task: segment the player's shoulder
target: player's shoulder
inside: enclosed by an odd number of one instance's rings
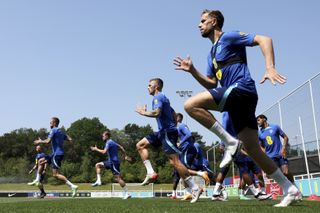
[[[156,99],[166,99],[167,98],[164,93],[160,92],[158,93],[153,97]]]

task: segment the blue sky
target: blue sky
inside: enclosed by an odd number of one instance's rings
[[[274,86],[269,82],[257,86],[259,97],[257,113],[262,112],[320,71],[319,49],[320,49],[319,37],[320,1],[282,1],[270,0],[264,3],[252,0],[208,1],[164,0],[160,1],[140,0],[133,1],[129,0],[108,1],[98,0],[54,0],[32,0],[24,1],[12,0],[0,2],[0,70],[1,74],[0,83],[1,111],[0,134],[24,127],[37,129],[43,127],[48,128],[50,116],[58,116],[64,126],[69,127],[71,123],[83,117],[97,117],[110,128],[123,128],[128,122],[143,125],[150,124],[156,129],[156,120],[140,116],[134,111],[137,104],[151,104],[152,97],[147,92],[148,79],[159,76],[165,81],[164,92],[170,99],[173,107],[179,112],[183,112],[183,99],[176,94],[176,90],[191,90],[196,93],[204,90],[189,74],[174,70],[172,59],[178,55],[185,56],[189,54],[197,68],[204,72],[206,68],[206,57],[211,45],[210,41],[201,37],[197,26],[203,9],[219,9],[224,13],[225,19],[224,31],[235,30],[271,36],[274,42],[277,70],[288,78],[288,82],[282,86]],[[264,72],[264,59],[259,48],[247,48],[249,66],[253,78],[259,82]],[[199,132],[209,144],[216,139],[210,132],[189,118],[188,125],[191,130]]]

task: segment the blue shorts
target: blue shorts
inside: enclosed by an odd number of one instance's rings
[[[169,132],[154,132],[145,137],[153,147],[158,147],[162,146],[165,153],[168,154],[181,154],[177,146],[178,136],[178,131],[176,130]]]
[[[228,87],[230,88],[224,87],[216,88],[208,90],[213,97],[215,102],[218,106],[218,110],[221,112],[226,111],[228,112],[233,124],[235,130],[237,134],[246,127],[253,129],[258,129],[256,119],[255,112],[258,99],[257,94],[244,91],[236,87]]]
[[[190,144],[190,145],[183,150],[179,156],[180,160],[186,167],[190,169],[194,160],[195,159],[197,155],[197,151],[195,147],[194,146]]]
[[[61,165],[64,155],[57,155],[53,154],[49,156],[46,159],[49,165],[52,165],[50,166],[54,169],[60,169]]]
[[[283,165],[288,165],[288,159],[287,158],[283,158],[282,156],[280,157],[275,157],[271,158],[279,168]]]
[[[258,174],[262,172],[261,168],[259,167],[258,166],[253,160],[247,160],[247,164],[249,171],[250,171],[254,174]]]
[[[192,164],[192,165],[191,169],[197,171],[205,171],[207,172],[209,177],[212,178],[213,176],[214,175],[212,170],[209,164],[204,164],[206,163],[201,164],[197,163],[196,163]]]
[[[113,175],[120,175],[120,163],[115,163],[108,161],[104,161],[103,163],[105,168],[108,169],[110,169],[111,170]]]

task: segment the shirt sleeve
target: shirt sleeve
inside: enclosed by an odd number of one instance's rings
[[[215,76],[214,73],[213,63],[212,60],[211,53],[209,53],[207,59],[208,64],[207,65],[206,76],[210,78],[214,77]]]
[[[181,135],[185,135],[180,139],[181,141],[179,142],[183,142],[185,141],[190,137],[192,136],[191,132],[186,125],[182,124],[179,125],[179,131],[183,134]]]
[[[163,103],[162,97],[160,96],[155,96],[153,100],[154,109],[158,109],[158,108],[162,109]]]
[[[277,129],[278,133],[281,137],[284,137],[284,133],[280,126],[277,125]]]
[[[51,129],[50,134],[49,132],[48,138],[52,139],[55,133],[55,129]]]
[[[227,42],[232,45],[241,46],[253,46],[253,42],[255,35],[256,34],[250,34],[242,32],[237,31],[233,31],[228,33],[224,35],[224,41]]]

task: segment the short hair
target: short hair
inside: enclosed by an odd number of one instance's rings
[[[102,133],[105,134],[110,138],[111,134],[110,130],[108,129],[107,129]]]
[[[177,113],[176,116],[181,118],[181,122],[183,119],[183,114],[179,113]]]
[[[221,29],[223,28],[224,22],[224,17],[221,11],[217,10],[211,10],[205,9],[204,11],[203,9],[202,15],[204,14],[208,14],[208,16],[212,18],[216,18],[217,22],[217,26]]]
[[[53,119],[56,124],[56,126],[59,126],[60,121],[59,118],[55,117],[52,117],[52,121]]]
[[[258,118],[267,120],[267,117],[263,114],[261,114],[257,116],[257,120]]]
[[[158,78],[152,78],[154,79],[150,79],[150,81],[155,81],[156,82],[158,86],[160,91],[161,91],[163,87],[163,83],[164,84],[162,79]]]

